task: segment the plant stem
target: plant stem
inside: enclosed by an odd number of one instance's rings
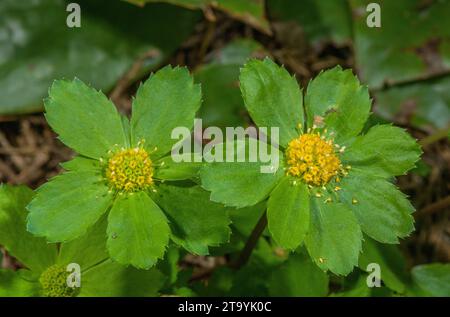
[[[442,130],[438,131],[435,133],[426,137],[419,141],[420,145],[423,147],[424,147],[438,141],[443,138],[447,137],[450,131],[450,128],[449,128]]]
[[[252,253],[252,252],[256,245],[258,240],[267,226],[267,216],[265,210],[258,222],[254,228],[245,245],[239,256],[235,262],[231,266],[236,269],[240,268],[246,264]]]

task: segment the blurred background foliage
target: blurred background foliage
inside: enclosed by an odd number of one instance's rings
[[[410,196],[416,208],[416,232],[398,247],[380,245],[367,239],[359,269],[346,279],[325,276],[300,254],[288,259],[284,252],[262,240],[247,266],[237,274],[223,266],[226,252],[239,250],[250,232],[238,212],[230,211],[235,232],[230,244],[214,249],[215,258],[201,259],[171,250],[161,268],[171,276],[172,285],[170,291],[183,295],[198,294],[322,295],[331,292],[333,296],[404,295],[450,295],[448,267],[439,264],[423,265],[429,262],[450,262],[450,144],[450,19],[450,0],[164,0],[1,0],[0,5],[0,182],[23,183],[36,187],[60,170],[59,163],[74,155],[55,140],[40,112],[49,87],[54,79],[77,77],[108,94],[122,113],[130,113],[132,98],[140,82],[156,70],[167,64],[187,66],[202,86],[204,103],[198,115],[204,120],[203,126],[213,125],[222,127],[253,124],[243,105],[238,82],[239,70],[248,58],[270,56],[289,70],[303,87],[322,70],[339,64],[345,68],[351,68],[368,87],[374,100],[373,115],[368,125],[390,122],[407,129],[423,146],[425,155],[411,174],[399,178],[398,186]],[[365,287],[366,264],[377,260],[387,273],[381,290],[372,291]],[[68,28],[66,6],[70,1],[81,5],[81,28]],[[366,6],[373,1],[381,5],[381,28],[368,28]],[[285,287],[285,278],[299,273],[299,266],[317,281],[312,288],[305,289],[305,275],[298,276],[298,284]],[[256,205],[251,215],[255,223],[263,210]],[[2,265],[13,265],[7,255]],[[186,280],[193,283],[189,289],[182,286]],[[208,290],[203,282],[208,278]]]

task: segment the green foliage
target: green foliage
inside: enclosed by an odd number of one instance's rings
[[[274,269],[271,275],[268,288],[269,288],[269,296],[300,296],[304,297],[311,296],[326,296],[328,292],[328,288],[329,280],[327,274],[322,271],[315,265],[311,261],[307,254],[301,254],[295,253],[288,258],[284,263]]]
[[[371,103],[367,88],[362,87],[350,70],[343,70],[339,67],[323,72],[310,82],[305,97],[305,110],[308,119],[305,125],[297,125],[303,122],[302,100],[301,91],[292,77],[284,69],[268,59],[263,61],[250,60],[241,71],[241,88],[246,106],[255,123],[261,127],[276,126],[280,128],[280,145],[285,149],[288,143],[303,133],[323,133],[323,138],[331,138],[338,143],[344,142],[346,146],[337,151],[342,163],[342,174],[322,186],[313,186],[291,176],[286,170],[289,166],[279,151],[280,161],[284,162],[274,174],[259,173],[259,163],[219,163],[205,164],[200,171],[202,186],[211,192],[211,199],[235,207],[250,206],[268,199],[268,226],[273,239],[285,249],[295,249],[302,243],[305,236],[305,243],[310,256],[319,267],[339,275],[347,275],[358,263],[359,254],[361,250],[362,230],[372,237],[382,242],[397,243],[399,238],[407,236],[413,229],[412,213],[414,209],[401,193],[384,178],[402,174],[413,168],[421,153],[420,148],[412,138],[401,129],[389,126],[376,126],[363,136],[358,136],[368,119]],[[241,141],[241,149],[246,149]]]
[[[412,270],[412,276],[413,282],[412,295],[427,296],[431,296],[450,297],[450,264],[432,263],[434,264],[416,266]]]
[[[148,151],[152,151],[153,157],[158,158],[170,151],[172,147],[177,141],[171,138],[172,130],[176,127],[183,127],[192,128],[195,114],[199,108],[201,103],[201,90],[199,85],[194,85],[193,80],[186,68],[174,68],[167,66],[150,77],[138,90],[133,103],[133,114],[131,120],[131,138],[132,146],[136,146],[140,140],[145,140],[144,146]]]
[[[139,5],[143,5],[147,3],[158,2],[165,2],[185,7],[191,9],[201,9],[206,10],[205,8],[209,6],[213,7],[225,12],[231,16],[248,24],[266,33],[270,33],[270,29],[268,21],[266,21],[264,11],[264,0],[254,0],[250,1],[234,0],[125,0]]]
[[[55,290],[55,287],[65,286],[64,281],[49,277],[49,272],[54,272],[56,267],[64,272],[68,264],[74,263],[80,265],[80,288],[69,294],[73,296],[156,296],[164,284],[165,278],[156,268],[146,271],[128,268],[112,262],[108,257],[105,235],[106,219],[101,221],[84,235],[74,241],[58,245],[45,243],[43,239],[31,236],[26,230],[26,211],[25,207],[33,197],[33,193],[28,187],[1,185],[0,190],[0,232],[0,244],[6,246],[9,253],[21,262],[26,268],[16,271],[0,269],[0,296],[51,296],[54,292],[48,292],[49,288]],[[10,243],[10,238],[14,238],[14,244]],[[10,229],[15,229],[12,235]]]
[[[295,79],[284,68],[280,67],[267,57],[263,62],[252,58],[241,71],[240,79],[242,95],[250,115],[255,123],[261,127],[280,127],[280,144],[284,146],[299,133],[297,131],[299,125],[303,125],[304,121],[302,96],[298,85]]]
[[[421,7],[418,1],[403,0],[393,1],[385,0],[379,1],[382,10],[382,28],[368,28],[366,22],[366,14],[360,14],[371,1],[367,0],[351,0],[350,3],[353,11],[354,25],[354,42],[357,66],[361,69],[361,77],[373,88],[379,88],[385,83],[395,83],[404,82],[448,71],[450,66],[449,60],[450,54],[449,47],[450,39],[448,19],[444,18],[450,7],[450,2],[446,1],[433,2],[429,5]],[[433,41],[441,42],[432,59],[438,59],[442,61],[437,68],[429,63],[430,56],[428,56]]]
[[[103,94],[85,86],[81,81],[56,81],[49,93],[49,100],[46,104],[46,114],[50,124],[60,136],[61,140],[79,152],[80,156],[62,165],[69,171],[52,179],[38,189],[36,196],[29,205],[28,230],[38,236],[46,237],[49,242],[66,242],[80,237],[106,213],[108,220],[106,231],[108,235],[107,248],[111,258],[124,265],[130,264],[139,268],[150,268],[163,256],[172,232],[172,238],[187,249],[200,254],[207,254],[209,245],[217,245],[229,239],[228,216],[226,210],[206,201],[211,207],[210,213],[198,214],[204,211],[202,203],[199,209],[190,207],[205,196],[198,188],[177,190],[178,182],[166,187],[162,185],[164,179],[171,181],[196,177],[197,168],[195,164],[178,165],[164,157],[176,141],[171,138],[171,130],[178,126],[191,127],[201,101],[200,87],[196,85],[186,69],[166,67],[156,73],[139,88],[133,107],[130,130],[126,119],[121,119],[113,105]],[[116,157],[117,152],[125,155],[148,155],[150,169],[142,176],[138,170],[123,176],[116,165],[123,156]],[[124,186],[129,182],[137,182],[139,178],[133,179],[129,177],[146,177],[150,187],[132,187],[131,191]],[[214,225],[212,230],[198,230],[198,221],[207,219],[206,214]],[[183,205],[172,204],[180,199],[184,201]],[[120,174],[114,183],[114,173]],[[124,187],[115,187],[118,181]],[[114,162],[114,170],[109,168]]]
[[[331,70],[322,72],[309,83],[305,97],[306,112],[308,119],[308,126],[311,127],[314,123],[319,124],[323,122],[326,127],[336,133],[336,143],[343,143],[360,132],[369,116],[371,102],[367,87],[363,87],[358,80],[353,74],[351,70],[343,70],[339,65]]]
[[[230,141],[214,148],[218,151],[221,146],[226,156],[228,152],[234,154],[234,158],[232,162],[213,162],[208,164],[204,164],[200,171],[202,186],[207,190],[211,191],[211,201],[220,202],[228,206],[240,208],[254,205],[264,200],[268,195],[282,176],[282,168],[280,168],[274,173],[261,173],[261,166],[265,164],[258,162],[249,162],[249,152],[250,142],[254,142],[258,144],[258,149],[261,145],[259,141],[252,139]],[[243,162],[237,162],[237,158],[243,151],[247,159]],[[278,151],[274,147],[271,151]],[[280,157],[280,163],[283,161]],[[282,157],[281,153],[277,154]]]
[[[303,241],[309,228],[310,222],[310,207],[309,194],[307,185],[303,184],[296,186],[292,185],[293,179],[286,177],[279,182],[270,197],[267,203],[267,214],[269,226],[268,227],[274,240],[280,245],[288,249],[295,250]]]
[[[234,126],[245,126],[247,123],[245,119],[245,111],[244,102],[239,89],[239,72],[240,68],[245,61],[255,53],[262,50],[261,46],[257,41],[240,39],[234,41],[217,51],[213,52],[213,58],[211,62],[200,67],[194,74],[195,80],[201,84],[203,95],[203,103],[198,115],[203,121],[203,125],[208,126],[216,126],[224,128]]]
[[[195,12],[164,4],[152,4],[145,8],[138,8],[120,1],[99,0],[95,1],[83,0],[77,1],[81,8],[81,28],[66,28],[66,2],[54,0],[20,1],[8,0],[0,3],[0,15],[5,18],[0,21],[0,33],[5,35],[0,44],[0,114],[12,114],[33,112],[42,109],[42,100],[45,96],[52,81],[56,78],[72,78],[76,76],[100,89],[110,90],[144,52],[154,49],[158,52],[153,58],[148,58],[142,69],[142,73],[152,69],[168,56],[192,31],[200,15]]]
[[[293,22],[301,26],[308,40],[314,43],[324,41],[331,38],[334,41],[341,44],[350,39],[352,31],[351,20],[351,15],[347,7],[346,0],[321,1],[307,0],[302,1],[294,0],[267,0],[269,17],[279,22],[285,22],[283,23]]]

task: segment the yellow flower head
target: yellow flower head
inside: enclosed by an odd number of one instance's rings
[[[340,160],[335,150],[335,146],[332,140],[326,140],[319,132],[311,131],[310,133],[306,133],[290,141],[286,150],[286,157],[288,166],[287,173],[293,176],[298,177],[309,185],[316,186],[325,186],[333,177],[338,175],[342,167]]]
[[[126,149],[116,153],[109,159],[106,170],[106,177],[111,187],[119,191],[134,192],[144,190],[150,187],[153,183],[153,173],[154,171],[152,162],[147,151],[141,148],[137,147],[130,149]]]
[[[67,278],[70,273],[66,271],[64,266],[57,265],[53,265],[43,272],[40,277],[39,281],[42,287],[42,295],[48,297],[71,297],[75,295],[77,289],[72,288],[67,285]]]

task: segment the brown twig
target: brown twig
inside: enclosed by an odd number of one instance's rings
[[[230,265],[232,268],[238,269],[245,265],[250,257],[252,252],[256,245],[258,240],[267,226],[267,216],[265,211],[254,228],[252,232],[238,258],[235,262]]]
[[[423,215],[427,214],[429,215],[437,212],[446,208],[450,207],[450,196],[448,196],[436,202],[431,204],[420,210],[420,214],[424,214]]]

